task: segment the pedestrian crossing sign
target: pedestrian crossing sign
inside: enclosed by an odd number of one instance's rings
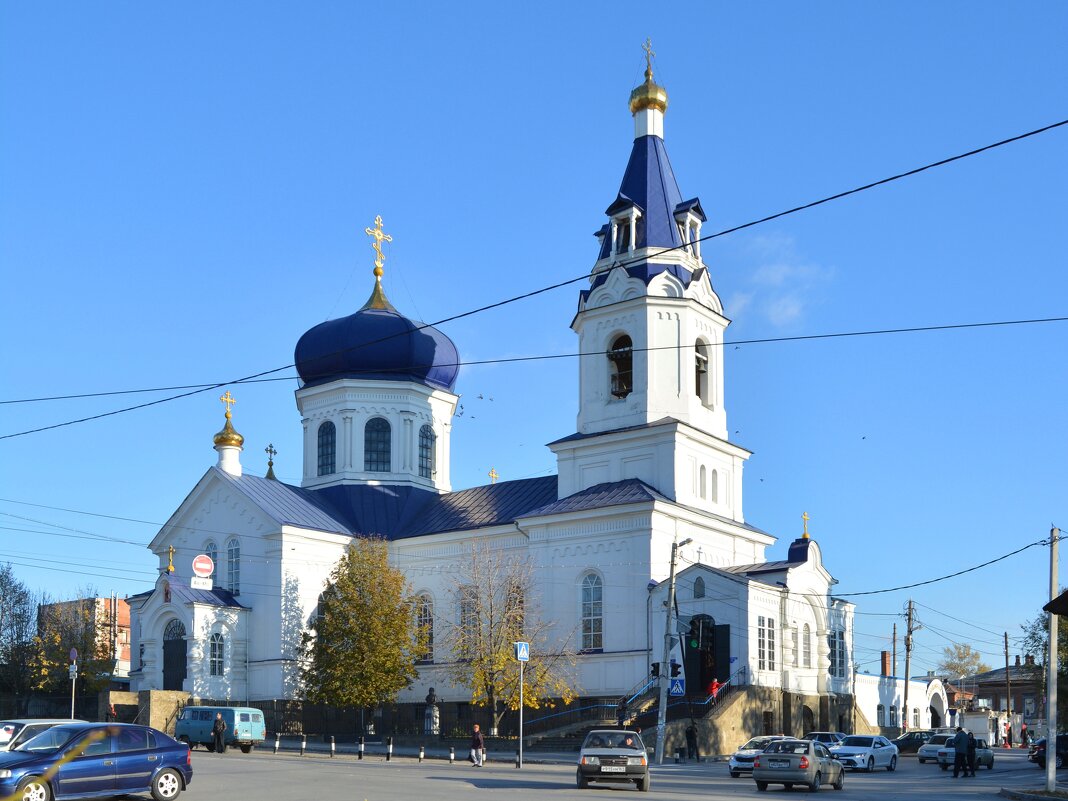
[[[515,658],[517,661],[524,662],[529,661],[529,642],[514,642],[515,654]]]
[[[681,677],[671,679],[670,683],[669,692],[670,696],[685,696],[685,679]]]

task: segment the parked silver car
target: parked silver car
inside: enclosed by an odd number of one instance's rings
[[[782,784],[788,792],[796,785],[804,786],[811,792],[817,792],[823,784],[831,784],[836,791],[844,788],[845,772],[842,765],[820,741],[786,739],[770,743],[764,751],[756,757],[753,766],[753,777],[758,791],[766,791],[770,784]]]
[[[934,734],[924,745],[920,746],[917,752],[918,762],[922,764],[928,761],[936,762],[938,750],[944,746],[953,739],[953,734]]]
[[[14,719],[0,721],[0,751],[9,751],[44,731],[57,725],[73,723],[81,723],[86,721],[72,719],[38,718],[31,718],[27,719]]]
[[[984,739],[976,739],[976,766],[989,769],[993,769],[994,759],[994,754]],[[937,752],[936,759],[942,770],[947,770],[954,765],[956,753],[952,743],[946,743]]]
[[[748,773],[752,772],[754,760],[771,742],[779,740],[788,739],[783,735],[756,736],[744,744],[728,759],[728,769],[732,778],[739,778],[743,772]]]

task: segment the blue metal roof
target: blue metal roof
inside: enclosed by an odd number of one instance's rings
[[[320,323],[306,332],[297,343],[294,360],[299,374],[306,385],[317,385],[344,378],[401,381],[416,381],[432,387],[453,390],[459,370],[458,353],[454,344],[445,334],[435,328],[407,318],[393,309],[364,308],[349,316]]]
[[[640,479],[628,479],[623,481],[604,483],[596,485],[528,512],[523,517],[531,517],[581,511],[627,504],[670,500]]]
[[[626,205],[634,204],[641,209],[642,215],[637,227],[635,244],[637,248],[654,247],[670,248],[683,244],[674,215],[683,200],[667,155],[663,139],[657,136],[648,135],[635,139],[617,198],[605,213],[610,215]],[[600,259],[609,256],[610,242],[608,237],[602,245]]]
[[[455,530],[464,530],[513,523],[517,518],[528,516],[530,511],[557,499],[557,476],[542,477],[503,482],[468,489],[437,496],[414,514],[408,514],[391,539],[399,539]]]
[[[179,580],[171,580],[170,585],[172,597],[176,602],[199,604],[218,607],[247,608],[237,601],[235,596],[227,590],[220,588],[215,588],[211,590],[204,590],[194,589]]]
[[[349,527],[344,518],[336,513],[320,496],[323,491],[312,491],[289,485],[276,480],[249,475],[233,476],[218,468],[213,467],[218,477],[236,486],[267,514],[280,524],[338,533],[349,533]]]

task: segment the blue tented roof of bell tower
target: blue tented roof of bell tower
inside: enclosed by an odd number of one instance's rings
[[[637,226],[635,248],[653,247],[672,248],[683,244],[674,215],[677,209],[683,202],[679,188],[670,164],[663,139],[659,136],[649,135],[635,139],[629,161],[616,199],[606,212],[610,215],[625,205],[632,203],[641,209],[642,215]],[[602,244],[600,259],[609,256],[610,238],[606,236]]]

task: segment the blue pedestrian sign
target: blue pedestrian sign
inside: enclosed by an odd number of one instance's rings
[[[517,661],[524,662],[529,661],[529,642],[514,642],[515,654],[515,658]]]
[[[681,677],[670,679],[669,694],[672,696],[685,696],[685,679]]]

